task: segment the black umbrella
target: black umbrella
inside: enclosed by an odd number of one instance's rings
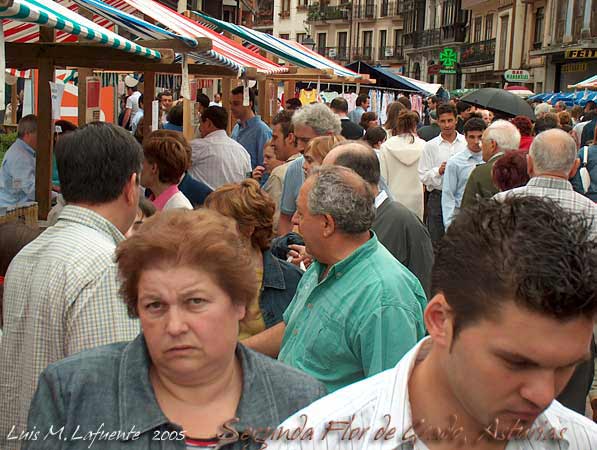
[[[533,109],[526,101],[512,93],[502,89],[494,88],[481,88],[462,97],[461,101],[486,109],[496,112],[505,114],[513,117],[519,115],[525,116],[534,121],[535,117]]]

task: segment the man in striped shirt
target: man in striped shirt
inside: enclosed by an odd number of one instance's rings
[[[56,150],[56,155],[63,196],[67,203],[54,226],[50,227],[16,256],[9,267],[4,284],[3,310],[4,326],[0,349],[0,449],[19,449],[23,441],[17,437],[26,430],[29,406],[37,385],[37,378],[47,365],[83,350],[110,343],[131,340],[140,332],[138,321],[129,318],[119,292],[120,286],[113,257],[115,249],[135,220],[139,198],[139,177],[143,156],[142,149],[129,132],[109,124],[92,124],[61,137]]]
[[[597,306],[597,247],[585,216],[567,211],[552,201],[536,197],[512,196],[501,202],[486,200],[460,212],[438,245],[433,273],[432,298],[425,311],[424,318],[429,335],[400,360],[396,367],[337,391],[302,410],[281,425],[266,444],[269,449],[349,449],[507,449],[580,450],[597,448],[597,424],[553,400],[563,390],[577,365],[588,358]],[[297,427],[302,427],[297,439],[288,438]]]

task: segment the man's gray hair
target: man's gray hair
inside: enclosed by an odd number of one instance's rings
[[[312,128],[317,135],[322,136],[330,133],[340,135],[342,130],[340,118],[329,108],[323,104],[317,103],[315,104],[308,105],[296,111],[292,118],[292,124],[296,129],[296,126],[306,126]]]
[[[546,173],[559,173],[568,175],[573,166],[574,162],[577,157],[577,148],[574,139],[567,133],[559,129],[551,129],[538,134],[533,141],[530,148],[529,153],[533,161],[535,171],[537,174]]]
[[[35,134],[37,131],[37,118],[34,114],[30,114],[21,118],[18,124],[17,129],[17,134],[18,138],[23,138],[27,134]]]
[[[504,120],[496,120],[486,129],[484,139],[494,141],[497,145],[499,151],[509,151],[518,150],[520,146],[521,135],[516,126],[509,122]]]
[[[534,113],[537,119],[541,117],[543,115],[551,111],[551,107],[549,104],[545,103],[541,103],[537,105],[536,104],[534,111]]]
[[[336,225],[341,232],[348,234],[360,234],[369,230],[375,217],[374,196],[370,186],[352,170],[342,166],[323,166],[314,170],[313,174],[314,182],[308,197],[308,207],[311,214],[330,214],[334,219]]]
[[[563,101],[558,101],[557,100],[556,105],[560,105],[558,106],[563,107],[563,110],[567,110],[567,106],[565,102]]]

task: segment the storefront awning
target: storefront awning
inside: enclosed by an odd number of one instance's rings
[[[203,13],[197,12],[195,13],[202,18],[205,24],[230,33],[257,47],[262,50],[273,54],[282,59],[299,67],[315,69],[332,69],[337,77],[357,78],[361,78],[361,75],[334,62],[328,59],[299,43],[292,41],[276,37],[269,34],[247,28],[247,27],[226,22],[212,17]]]
[[[349,69],[358,71],[359,73],[368,74],[377,80],[377,86],[381,88],[385,87],[402,90],[409,92],[415,92],[424,95],[437,95],[443,87],[439,84],[428,83],[417,80],[398,74],[388,67],[372,66],[361,61],[357,61],[347,66]]]
[[[52,27],[60,31],[111,47],[133,54],[142,56],[151,59],[159,60],[161,56],[159,51],[147,48],[137,44],[116,34],[81,16],[67,8],[51,0],[14,0],[13,5],[6,8],[0,8],[0,17],[17,22],[24,22]],[[10,42],[15,40],[6,35],[6,40]]]

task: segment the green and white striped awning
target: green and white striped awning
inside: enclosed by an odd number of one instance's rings
[[[161,59],[161,55],[158,51],[141,46],[106,29],[85,18],[52,0],[14,0],[12,6],[6,7],[0,7],[0,17],[17,21],[26,22],[52,27],[58,30],[82,37],[109,47],[117,48],[126,52],[157,60]]]

